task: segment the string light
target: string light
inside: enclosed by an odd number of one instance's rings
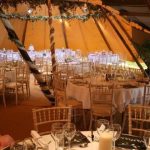
[[[59,22],[62,23],[62,19],[59,19]]]
[[[64,22],[66,27],[68,28],[70,26],[68,21],[66,21]]]
[[[27,12],[29,15],[32,14],[33,10],[34,9],[30,8],[27,10]]]

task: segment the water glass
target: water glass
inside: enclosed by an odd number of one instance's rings
[[[71,141],[75,135],[76,131],[76,126],[72,123],[66,123],[63,127],[65,137],[67,138],[69,146],[69,150],[71,149]]]
[[[113,149],[115,150],[115,142],[118,138],[119,140],[119,138],[121,134],[121,128],[120,124],[111,124],[109,127],[109,131],[113,133]]]
[[[146,130],[148,131],[145,131],[144,135],[143,139],[144,137],[144,140],[147,150],[150,150],[150,130]]]
[[[109,128],[109,121],[105,119],[98,119],[100,120],[96,120],[96,125],[97,131],[99,135],[103,132]]]
[[[63,143],[64,139],[64,134],[63,130],[62,126],[63,128],[63,123],[53,123],[51,127],[51,133],[55,141],[55,150],[58,150],[63,149],[64,145],[64,141]]]

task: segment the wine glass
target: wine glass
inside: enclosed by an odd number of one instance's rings
[[[150,130],[146,130],[148,131],[145,131],[144,135],[143,139],[144,137],[144,140],[147,150],[150,149]]]
[[[54,139],[55,143],[55,149],[58,150],[59,149],[59,145],[63,140],[64,136],[63,127],[63,123],[53,123],[51,126],[51,134]]]
[[[96,120],[96,124],[97,132],[99,135],[103,132],[109,128],[109,121],[105,119],[98,119],[100,120]]]
[[[69,150],[71,149],[71,141],[72,139],[75,135],[76,131],[76,126],[72,123],[66,123],[63,127],[65,137],[67,138],[69,146]]]
[[[113,149],[115,150],[115,142],[118,138],[119,140],[119,138],[121,134],[121,125],[119,124],[111,124],[109,128],[109,131],[112,131],[113,135]]]

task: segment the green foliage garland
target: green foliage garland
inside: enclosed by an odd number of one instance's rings
[[[142,45],[140,45],[136,43],[135,45],[140,55],[140,56],[150,70],[150,40],[146,40]]]
[[[84,21],[88,20],[90,17],[99,18],[105,18],[105,15],[107,14],[104,14],[101,8],[101,6],[92,4],[87,2],[81,2],[61,0],[52,0],[52,4],[58,6],[61,14],[56,16],[52,16],[52,19],[63,19],[67,20],[72,19],[76,19]],[[16,0],[0,0],[0,5],[5,9],[6,9],[10,6],[11,7],[17,7],[18,4],[27,3],[30,5],[30,8],[34,8],[35,9],[38,5],[40,8],[40,5],[45,4],[46,4],[46,0],[20,0],[22,1]],[[50,19],[50,17],[48,16],[33,16],[26,14],[27,15],[22,15],[17,13],[7,14],[8,13],[4,14],[0,13],[0,18],[11,19],[17,19],[33,21],[41,20],[46,21]],[[77,14],[76,11],[77,7],[81,9],[83,13],[81,14]]]
[[[27,20],[34,22],[35,21],[39,21],[37,20],[42,21],[46,21],[50,19],[50,17],[48,16],[31,16],[27,15],[15,14],[16,13],[10,14],[4,14],[0,13],[0,18],[10,19],[14,19]],[[54,16],[52,16],[52,18],[53,20],[62,19],[68,20],[73,19],[77,19],[83,21],[85,21],[89,19],[90,17],[99,18],[102,16],[100,13],[95,13],[93,14],[83,14],[79,15],[73,14],[69,15],[65,14]]]

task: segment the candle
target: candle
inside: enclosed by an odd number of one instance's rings
[[[110,132],[104,132],[100,134],[99,143],[99,150],[112,150],[112,142],[113,134]]]

